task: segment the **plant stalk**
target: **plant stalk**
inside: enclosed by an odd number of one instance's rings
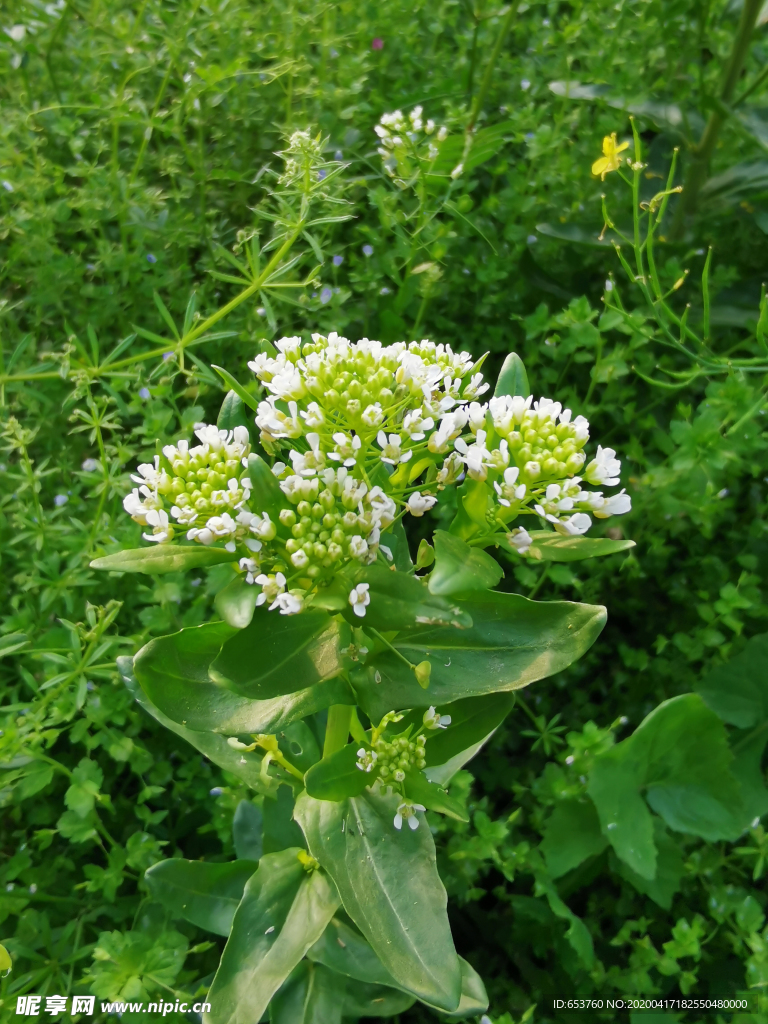
[[[327,758],[345,746],[348,740],[354,707],[350,705],[340,705],[333,705],[329,708],[326,729],[323,751],[323,758]]]
[[[716,108],[711,113],[703,134],[698,144],[692,151],[692,160],[687,172],[682,195],[677,207],[671,233],[672,240],[679,240],[684,232],[686,221],[696,210],[700,191],[708,176],[709,164],[723,126],[728,116],[728,111],[748,53],[757,19],[763,4],[763,0],[745,0],[730,57],[726,66]]]
[[[513,0],[503,20],[493,49],[490,56],[479,90],[472,107],[466,131],[468,136],[473,132],[492,79],[493,73],[500,53],[513,19],[520,4],[520,0]]]

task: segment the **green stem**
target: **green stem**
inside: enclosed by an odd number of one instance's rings
[[[466,131],[468,135],[473,132],[487,93],[489,89],[497,61],[513,19],[521,0],[513,0],[500,27],[498,36],[484,73],[480,88],[473,104]]]
[[[323,751],[323,758],[327,758],[345,746],[348,740],[352,717],[354,708],[350,705],[332,705],[329,709]]]
[[[693,157],[686,176],[682,197],[678,204],[671,234],[672,240],[679,240],[683,235],[687,218],[694,213],[697,207],[699,193],[708,176],[709,164],[723,126],[728,116],[728,111],[748,53],[757,19],[764,0],[744,0],[739,24],[730,57],[726,66],[716,108],[712,111],[700,141],[693,151]]]

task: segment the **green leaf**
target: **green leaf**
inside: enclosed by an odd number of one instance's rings
[[[485,987],[481,977],[467,961],[459,957],[462,983],[460,1003],[456,1011],[443,1018],[448,1021],[456,1021],[484,1013],[488,1008],[489,1001]]]
[[[650,806],[674,830],[692,834],[713,842],[723,839],[735,840],[749,824],[748,812],[744,805],[739,783],[730,770],[733,759],[722,723],[697,694],[685,694],[662,703],[644,720],[632,736],[597,757],[590,775],[588,791],[597,808],[603,831],[616,852],[637,874],[647,879],[655,878],[655,849],[651,816],[640,794],[643,790]]]
[[[219,591],[214,599],[214,607],[218,615],[230,626],[235,629],[243,629],[249,625],[252,620],[260,588],[247,583],[241,574]]]
[[[23,632],[13,632],[0,638],[0,659],[15,653],[25,647],[28,641],[28,637]]]
[[[337,886],[345,909],[401,987],[443,1010],[454,1011],[458,1006],[461,990],[461,973],[446,913],[447,895],[437,872],[433,837],[426,826],[397,832],[392,825],[399,798],[369,792],[341,803],[314,800],[304,792],[297,801],[295,814],[315,858],[327,869]]]
[[[174,917],[183,919],[203,929],[225,937],[229,935],[236,910],[241,900],[246,883],[259,866],[256,862],[238,860],[223,864],[177,859],[171,859],[154,864],[144,875],[152,897],[164,905]]]
[[[540,847],[545,859],[550,877],[556,879],[577,867],[585,860],[602,852],[609,843],[601,831],[599,819],[593,804],[587,801],[566,800],[558,803],[544,826],[543,840]]]
[[[553,913],[559,918],[568,922],[569,926],[565,936],[567,940],[579,957],[586,968],[591,969],[594,964],[594,948],[591,934],[584,923],[561,899],[553,882],[545,873],[539,871],[536,875],[535,894],[545,896]]]
[[[370,589],[370,603],[366,609],[365,624],[384,632],[414,627],[421,623],[465,629],[473,623],[467,611],[456,603],[431,594],[425,581],[400,571],[394,571],[375,564],[359,571],[354,577],[354,583],[368,582]],[[356,625],[364,624],[356,618],[347,603],[345,614]]]
[[[517,353],[511,352],[506,357],[499,374],[493,396],[520,396],[526,399],[531,393],[527,375],[523,361]]]
[[[338,675],[342,667],[340,648],[349,644],[348,628],[321,610],[309,609],[296,616],[283,616],[270,611],[263,605],[255,609],[250,623],[225,643],[210,665],[210,678],[222,686],[248,698],[263,701],[300,691]]]
[[[429,733],[426,745],[426,762],[428,767],[445,764],[453,757],[489,736],[501,723],[513,708],[515,700],[514,693],[500,693],[468,698],[445,705],[441,704],[438,709],[441,715],[451,716],[451,724],[446,728]]]
[[[534,559],[561,562],[569,562],[610,555],[636,547],[633,540],[613,540],[609,538],[565,537],[551,531],[532,531],[530,535],[533,541],[527,556]],[[499,546],[512,553],[517,553],[515,549],[503,539]]]
[[[210,566],[233,561],[234,555],[223,548],[209,547],[198,545],[183,546],[170,543],[139,549],[128,549],[94,559],[89,563],[91,568],[111,571],[132,572],[139,572],[147,574],[162,574]]]
[[[488,592],[455,602],[472,618],[473,625],[463,630],[425,624],[405,630],[392,640],[392,645],[414,665],[428,659],[432,666],[429,688],[423,691],[412,674],[395,654],[386,649],[368,657],[363,671],[356,674],[353,680],[359,703],[372,720],[378,721],[388,710],[442,705],[470,696],[516,690],[563,669],[576,660],[591,646],[604,626],[606,615],[604,607],[566,602],[534,602],[517,595]]]
[[[100,787],[103,781],[103,772],[96,762],[84,757],[72,773],[72,782],[65,794],[65,803],[67,807],[81,818],[86,818],[94,808],[96,800],[100,795]]]
[[[657,849],[657,868],[655,878],[651,880],[644,878],[636,873],[625,863],[612,854],[611,868],[631,884],[639,892],[649,897],[665,910],[671,909],[673,897],[680,887],[680,881],[684,873],[684,860],[679,846],[666,830],[660,819],[654,817],[654,839]]]
[[[248,460],[248,472],[253,485],[251,493],[253,503],[259,511],[267,511],[274,522],[276,522],[280,510],[284,505],[285,499],[278,482],[267,463],[257,453],[251,453]]]
[[[134,661],[134,670],[141,687],[154,705],[170,719],[194,731],[221,733],[228,735],[275,732],[292,722],[336,703],[353,702],[346,683],[337,678],[289,695],[262,701],[251,700],[216,684],[209,676],[209,667],[234,631],[224,623],[211,623],[152,640],[140,650]],[[244,630],[235,636],[243,636],[248,630]]]
[[[188,742],[213,762],[239,778],[254,789],[263,792],[265,788],[264,781],[260,773],[262,758],[254,753],[249,753],[246,757],[229,746],[225,737],[209,731],[195,731],[171,719],[152,703],[133,674],[131,657],[118,657],[117,666],[127,688],[139,705],[162,725]]]
[[[472,548],[459,537],[438,529],[434,534],[435,566],[428,578],[429,592],[435,595],[448,596],[465,592],[490,589],[496,586],[503,575],[502,569],[490,555],[478,548]]]
[[[768,632],[750,639],[741,653],[707,673],[695,686],[695,690],[709,707],[724,721],[741,729],[753,728],[768,720]]]
[[[258,411],[258,399],[251,394],[225,369],[215,364],[210,365],[218,373],[230,389],[225,398],[219,415],[219,419],[224,415],[229,402],[229,407],[232,411],[237,410],[237,416],[242,418],[244,422],[239,422],[228,425],[217,423],[221,428],[230,429],[237,425],[246,425],[251,433],[254,422],[253,418],[244,410],[248,408],[254,412]]]
[[[342,1009],[344,1019],[377,1018],[390,1018],[399,1014],[410,1008],[415,1002],[414,996],[395,988],[363,983],[344,978],[345,985]]]
[[[345,1002],[346,979],[334,974],[322,965],[303,960],[295,967],[270,1004],[270,1024],[341,1024],[342,1012]]]
[[[307,872],[298,858],[299,850],[294,848],[263,856],[256,872],[247,883],[242,900],[235,914],[231,932],[210,990],[208,1000],[212,1008],[205,1017],[206,1024],[251,1024],[259,1019],[274,995],[311,946],[317,941],[339,905],[338,895],[328,877],[322,870]]]
[[[368,941],[357,931],[336,916],[329,923],[324,933],[308,951],[307,956],[314,961],[322,963],[334,971],[353,979],[375,985],[397,987],[397,983],[376,954]]]
[[[233,819],[233,842],[238,859],[245,860],[257,861],[261,858],[263,851],[263,817],[261,809],[249,799],[243,799],[238,804]]]
[[[216,424],[219,429],[230,431],[237,427],[244,427],[250,432],[253,426],[253,419],[247,415],[247,408],[242,399],[234,390],[230,390],[225,397],[218,415]]]
[[[313,765],[306,774],[304,780],[307,793],[315,799],[337,801],[359,795],[378,777],[375,772],[367,773],[357,767],[359,743],[354,742]]]
[[[415,802],[423,804],[428,810],[432,810],[457,820],[467,822],[469,817],[463,805],[457,800],[449,795],[444,788],[429,781],[421,772],[406,775],[404,786],[406,796]]]
[[[303,835],[293,817],[295,803],[291,786],[281,784],[274,793],[263,801],[263,848],[265,854],[276,853],[289,847],[306,847]]]

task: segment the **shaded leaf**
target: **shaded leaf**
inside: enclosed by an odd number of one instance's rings
[[[261,809],[249,799],[243,799],[238,804],[233,819],[233,842],[238,859],[245,860],[257,861],[261,858],[263,851],[263,817]]]
[[[467,811],[459,801],[452,797],[440,786],[429,781],[424,775],[420,773],[407,774],[404,785],[406,796],[415,802],[423,804],[428,810],[432,810],[457,820],[467,822],[469,818]]]
[[[567,800],[559,802],[545,824],[541,850],[544,855],[550,877],[556,879],[577,867],[585,860],[602,852],[609,843],[601,831],[599,819],[593,804],[588,801]]]
[[[371,785],[377,776],[375,772],[368,773],[357,767],[359,743],[355,742],[346,746],[332,755],[319,761],[309,769],[304,778],[307,793],[315,799],[337,801],[361,794],[367,786]]]
[[[203,929],[225,937],[229,935],[235,913],[242,897],[246,883],[259,866],[256,862],[239,860],[223,864],[177,859],[160,861],[148,869],[144,876],[151,895],[177,918],[182,918]]]
[[[496,586],[503,575],[502,569],[492,557],[480,549],[471,547],[459,537],[438,529],[434,535],[435,566],[428,578],[428,587],[431,594],[446,596],[478,590],[490,589]]]
[[[94,559],[89,563],[91,568],[104,570],[128,572],[140,572],[146,574],[162,574],[209,566],[233,561],[233,554],[222,548],[193,545],[185,546],[168,543],[145,548],[128,549]]]

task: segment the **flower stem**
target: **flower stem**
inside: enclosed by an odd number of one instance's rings
[[[323,751],[323,758],[327,758],[345,746],[348,740],[354,707],[350,705],[337,704],[329,707]]]

